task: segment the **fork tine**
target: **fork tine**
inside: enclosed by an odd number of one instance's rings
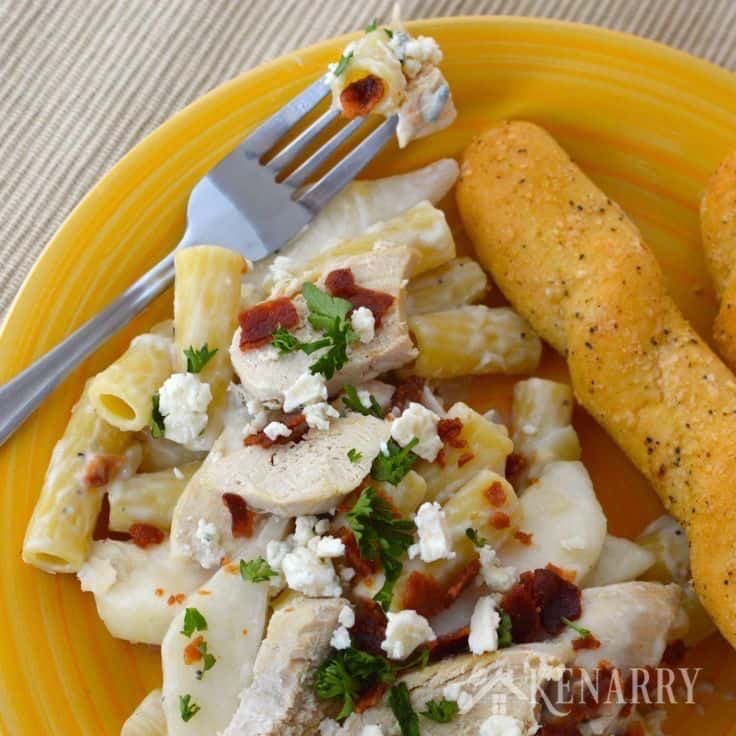
[[[295,189],[303,184],[334,154],[337,149],[363,125],[365,118],[359,117],[354,119],[342,128],[286,178],[282,183]]]
[[[264,165],[277,175],[300,154],[303,149],[330,124],[337,118],[340,113],[339,108],[330,108],[290,143],[286,146]]]
[[[321,77],[274,114],[251,133],[237,148],[249,158],[260,158],[286,135],[291,128],[329,94],[330,88]]]
[[[318,211],[323,207],[340,191],[375,157],[394,136],[399,119],[394,115],[381,124],[344,158],[340,161],[317,182],[308,189],[301,197],[297,197],[297,201],[312,211]]]

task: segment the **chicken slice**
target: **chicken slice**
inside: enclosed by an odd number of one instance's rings
[[[380,451],[381,443],[387,441],[390,435],[390,422],[354,413],[332,421],[328,430],[310,430],[300,442],[275,445],[268,449],[255,445],[240,448],[215,462],[204,464],[180,499],[174,514],[172,535],[180,545],[188,534],[192,534],[208,498],[217,498],[216,504],[221,506],[220,495],[228,493],[240,495],[253,510],[270,512],[282,516],[292,516],[324,513],[332,509],[368,475],[373,461]],[[352,448],[360,455],[352,453],[353,461],[347,455]]]
[[[339,613],[348,603],[342,598],[319,599],[299,598],[275,612],[269,623],[266,637],[262,643],[254,665],[252,683],[242,692],[238,708],[222,736],[297,736],[316,732],[319,722],[325,717],[324,704],[318,700],[313,690],[311,679],[316,668],[329,654],[331,636],[338,624]]]
[[[350,269],[358,286],[389,294],[396,299],[383,317],[373,340],[366,344],[355,342],[350,348],[348,363],[327,382],[329,394],[334,395],[347,383],[358,383],[369,380],[387,371],[401,367],[417,357],[418,352],[410,337],[405,310],[405,288],[416,260],[415,251],[402,247],[391,247],[357,255],[339,257],[325,264],[322,277],[316,282],[320,288],[324,288],[324,280],[329,273],[338,269]],[[309,355],[299,351],[281,355],[270,345],[243,351],[240,347],[241,329],[237,328],[230,349],[233,366],[241,381],[243,389],[249,396],[262,402],[283,401],[284,392],[293,385],[327,349],[323,349]],[[301,326],[292,332],[303,342],[311,342],[325,337],[306,321],[308,310],[303,297],[298,295],[292,299],[301,320]]]
[[[564,665],[571,651],[569,647],[514,647],[481,656],[461,655],[429,666],[400,678],[407,686],[414,710],[418,712],[423,711],[428,700],[456,699],[460,708],[459,715],[450,726],[422,718],[422,736],[444,736],[451,731],[454,736],[477,736],[481,724],[498,711],[499,705],[503,702],[503,713],[518,720],[523,733],[534,733],[538,722],[538,689],[547,683],[558,680],[564,675]],[[360,736],[365,726],[378,725],[387,735],[398,733],[396,718],[385,702],[360,714],[353,713],[337,732],[337,736]]]

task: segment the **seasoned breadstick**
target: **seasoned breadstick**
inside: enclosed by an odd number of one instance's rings
[[[700,213],[702,238],[707,264],[719,301],[719,310],[713,326],[713,337],[718,351],[732,369],[736,371],[736,152],[732,152],[721,164],[708,183],[702,199]]]
[[[457,195],[463,221],[475,243],[479,259],[491,271],[499,287],[542,338],[566,356],[576,396],[612,436],[654,486],[667,508],[686,526],[690,537],[692,567],[697,591],[724,635],[736,646],[736,497],[732,486],[736,477],[736,379],[684,319],[665,289],[660,267],[632,222],[579,169],[547,133],[530,123],[502,123],[475,140],[465,153]]]

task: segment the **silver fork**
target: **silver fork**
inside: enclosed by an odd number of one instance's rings
[[[321,78],[269,118],[196,184],[188,200],[186,231],[176,249],[203,243],[219,245],[233,249],[252,261],[264,258],[289,241],[378,154],[395,133],[397,121],[395,116],[383,122],[318,180],[311,182],[312,177],[365,122],[365,118],[355,118],[340,129],[281,182],[275,180],[340,113],[332,107],[265,163],[260,160],[284,139],[285,135],[328,95],[330,89]],[[0,388],[0,446],[71,370],[168,287],[174,280],[174,251],[131,286],[99,314],[87,322],[54,348]]]

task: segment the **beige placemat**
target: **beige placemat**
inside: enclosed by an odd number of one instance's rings
[[[140,139],[182,107],[215,86],[262,61],[318,40],[362,27],[373,15],[387,14],[391,2],[356,0],[0,0],[0,316],[4,314],[32,263],[71,209],[105,172]],[[571,19],[632,32],[668,43],[732,69],[736,66],[736,0],[402,0],[404,18],[470,14],[511,14]]]

